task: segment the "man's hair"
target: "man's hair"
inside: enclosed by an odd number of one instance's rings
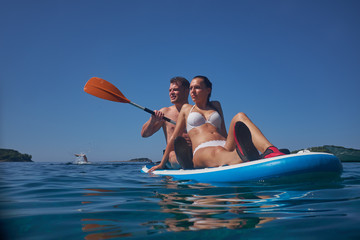
[[[190,84],[188,80],[187,79],[183,77],[177,76],[178,77],[173,77],[170,81],[170,83],[174,83],[180,86],[182,86],[186,89],[189,89]]]

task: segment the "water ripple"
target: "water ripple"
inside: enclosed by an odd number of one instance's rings
[[[360,168],[358,164],[344,164],[344,173],[339,181],[318,181],[298,183],[274,182],[253,182],[216,186],[188,181],[174,181],[170,179],[139,173],[141,165],[131,164],[94,164],[82,165],[45,163],[19,164],[8,163],[2,165],[1,194],[1,225],[6,227],[6,236],[10,239],[55,239],[86,239],[90,240],[120,238],[142,239],[147,238],[161,239],[176,238],[197,239],[207,237],[219,239],[248,238],[260,239],[266,236],[271,239],[285,238],[289,239],[316,239],[321,238],[334,239],[334,229],[348,239],[359,237],[357,226],[360,222],[359,217],[360,201]]]

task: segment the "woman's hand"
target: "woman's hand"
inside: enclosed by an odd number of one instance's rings
[[[149,173],[154,171],[158,169],[163,169],[164,167],[160,164],[155,166],[154,166],[148,171]]]
[[[192,143],[190,138],[187,133],[183,133],[182,136],[186,141],[188,146],[191,147],[192,147]]]

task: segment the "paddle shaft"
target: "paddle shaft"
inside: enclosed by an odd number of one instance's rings
[[[153,115],[155,115],[155,112],[147,108],[141,106],[137,104],[130,101],[129,104],[130,104],[147,112]],[[177,125],[175,124],[177,123],[172,120],[164,116],[163,118],[164,120],[169,122],[175,125]]]

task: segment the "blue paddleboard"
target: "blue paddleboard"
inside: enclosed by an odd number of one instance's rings
[[[326,174],[340,176],[342,171],[342,165],[339,159],[334,155],[326,153],[312,153],[301,153],[285,155],[266,159],[257,160],[240,164],[209,168],[200,169],[178,170],[172,170],[166,169],[153,171],[153,174],[161,176],[169,176],[176,180],[194,180],[198,182],[214,183],[219,182],[236,182],[268,179],[306,174],[313,174],[317,175]],[[142,172],[147,173],[152,166],[147,165],[142,168]]]

